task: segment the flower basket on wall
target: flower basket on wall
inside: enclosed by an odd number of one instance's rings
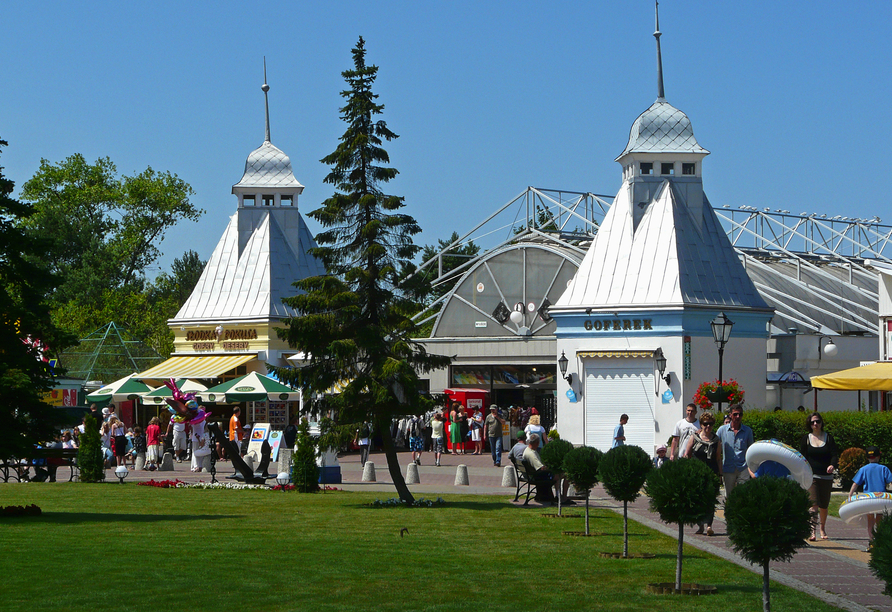
[[[701,409],[707,409],[712,408],[714,403],[732,404],[744,402],[744,391],[736,380],[730,379],[731,380],[718,381],[718,380],[701,383],[693,397],[693,402]]]

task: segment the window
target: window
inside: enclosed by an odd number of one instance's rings
[[[244,195],[243,198],[243,206],[255,206],[255,196],[253,195]]]
[[[274,206],[275,199],[274,195],[269,195],[265,194],[262,196],[262,200],[263,206]]]
[[[293,204],[293,196],[289,195],[282,195],[280,198],[280,205],[283,206],[292,206]]]
[[[682,163],[682,171],[683,175],[691,176],[695,175],[696,167],[696,163]]]
[[[661,163],[661,175],[674,175],[674,163]]]
[[[641,162],[639,166],[641,175],[653,175],[653,163],[649,162]]]

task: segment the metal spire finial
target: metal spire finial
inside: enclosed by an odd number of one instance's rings
[[[666,97],[664,96],[663,75],[660,40],[661,34],[659,26],[658,0],[655,1],[656,29],[654,33],[654,36],[656,40],[657,54],[658,80],[658,100],[662,100]]]
[[[264,82],[262,86],[262,91],[264,92],[265,102],[265,142],[270,142],[270,128],[269,113],[268,96],[269,86],[267,83],[266,65],[265,56],[264,57]]]

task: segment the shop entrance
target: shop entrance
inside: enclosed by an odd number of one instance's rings
[[[654,397],[654,382],[653,361],[649,359],[620,358],[616,359],[601,358],[588,361],[585,365],[585,444],[606,452],[611,448],[614,429],[618,424],[620,416],[624,413],[629,416],[629,421],[625,427],[626,445],[638,445],[650,455],[654,453]]]

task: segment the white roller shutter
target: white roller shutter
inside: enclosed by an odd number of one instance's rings
[[[653,361],[648,359],[620,358],[616,359],[600,358],[585,361],[585,444],[606,452],[611,448],[614,429],[623,413],[630,417],[625,427],[626,444],[639,446],[652,456],[654,447],[654,382]]]

